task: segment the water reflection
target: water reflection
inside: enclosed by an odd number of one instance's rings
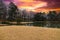
[[[34,26],[45,27],[49,27],[56,28],[60,28],[60,22],[58,21],[39,21],[39,22],[27,23],[26,26]]]
[[[46,23],[45,21],[38,21],[40,22],[35,22],[34,21],[33,26],[39,26],[43,27],[47,24]]]
[[[47,27],[56,28],[60,28],[60,22],[58,21],[37,21],[35,22],[19,22],[21,23],[17,25],[19,25],[22,26],[20,25],[28,26],[32,26],[43,27]],[[0,22],[0,25],[6,25],[4,24],[9,25],[16,25],[18,24],[15,22]]]
[[[33,25],[36,26],[47,27],[59,28],[60,28],[60,22],[58,21],[40,21],[38,22],[34,22]]]

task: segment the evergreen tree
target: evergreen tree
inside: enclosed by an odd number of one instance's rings
[[[9,15],[8,20],[12,21],[15,20],[17,13],[18,8],[17,7],[12,1],[9,5],[9,9],[8,14]]]
[[[56,11],[49,11],[48,15],[46,16],[48,16],[48,20],[51,21],[55,21],[56,19]]]
[[[34,19],[36,21],[45,21],[46,19],[45,17],[45,13],[40,13],[42,12],[35,14]]]
[[[6,20],[6,16],[7,12],[6,6],[3,1],[4,0],[0,0],[0,20],[5,21]]]
[[[60,21],[60,12],[59,12],[56,17],[56,21]]]

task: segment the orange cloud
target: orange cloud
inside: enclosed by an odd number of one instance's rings
[[[18,0],[21,2],[33,2],[35,0]]]
[[[47,3],[45,2],[40,1],[28,0],[18,0],[22,3],[18,4],[19,9],[20,8],[25,9],[34,10],[40,7],[48,6],[47,5]]]
[[[47,12],[51,10],[52,10],[60,11],[60,8],[55,8],[56,6],[53,7],[53,3],[52,5],[53,1],[50,5],[48,2],[50,2],[48,0],[46,1],[38,0],[40,1],[32,0],[15,0],[16,3],[19,9],[20,8],[25,9],[37,12],[41,12],[39,11],[43,12]],[[54,4],[55,6],[55,1]],[[45,9],[45,7],[46,7],[46,8]],[[55,9],[53,9],[53,8],[54,8]]]
[[[46,8],[42,8],[40,9],[36,9],[35,12],[43,12],[48,13],[49,11],[53,11],[60,12],[60,8],[53,9],[51,8],[52,9]]]

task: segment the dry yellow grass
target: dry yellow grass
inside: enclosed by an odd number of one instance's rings
[[[25,26],[27,27],[21,26],[3,26],[5,27],[0,27],[0,40],[60,40],[60,29],[54,28],[55,29],[51,28],[47,28],[37,27],[29,27]]]

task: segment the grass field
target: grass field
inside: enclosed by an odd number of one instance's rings
[[[38,27],[34,27],[22,26],[2,26],[4,27],[0,27],[0,40],[60,40],[60,29],[54,28],[46,28]]]

